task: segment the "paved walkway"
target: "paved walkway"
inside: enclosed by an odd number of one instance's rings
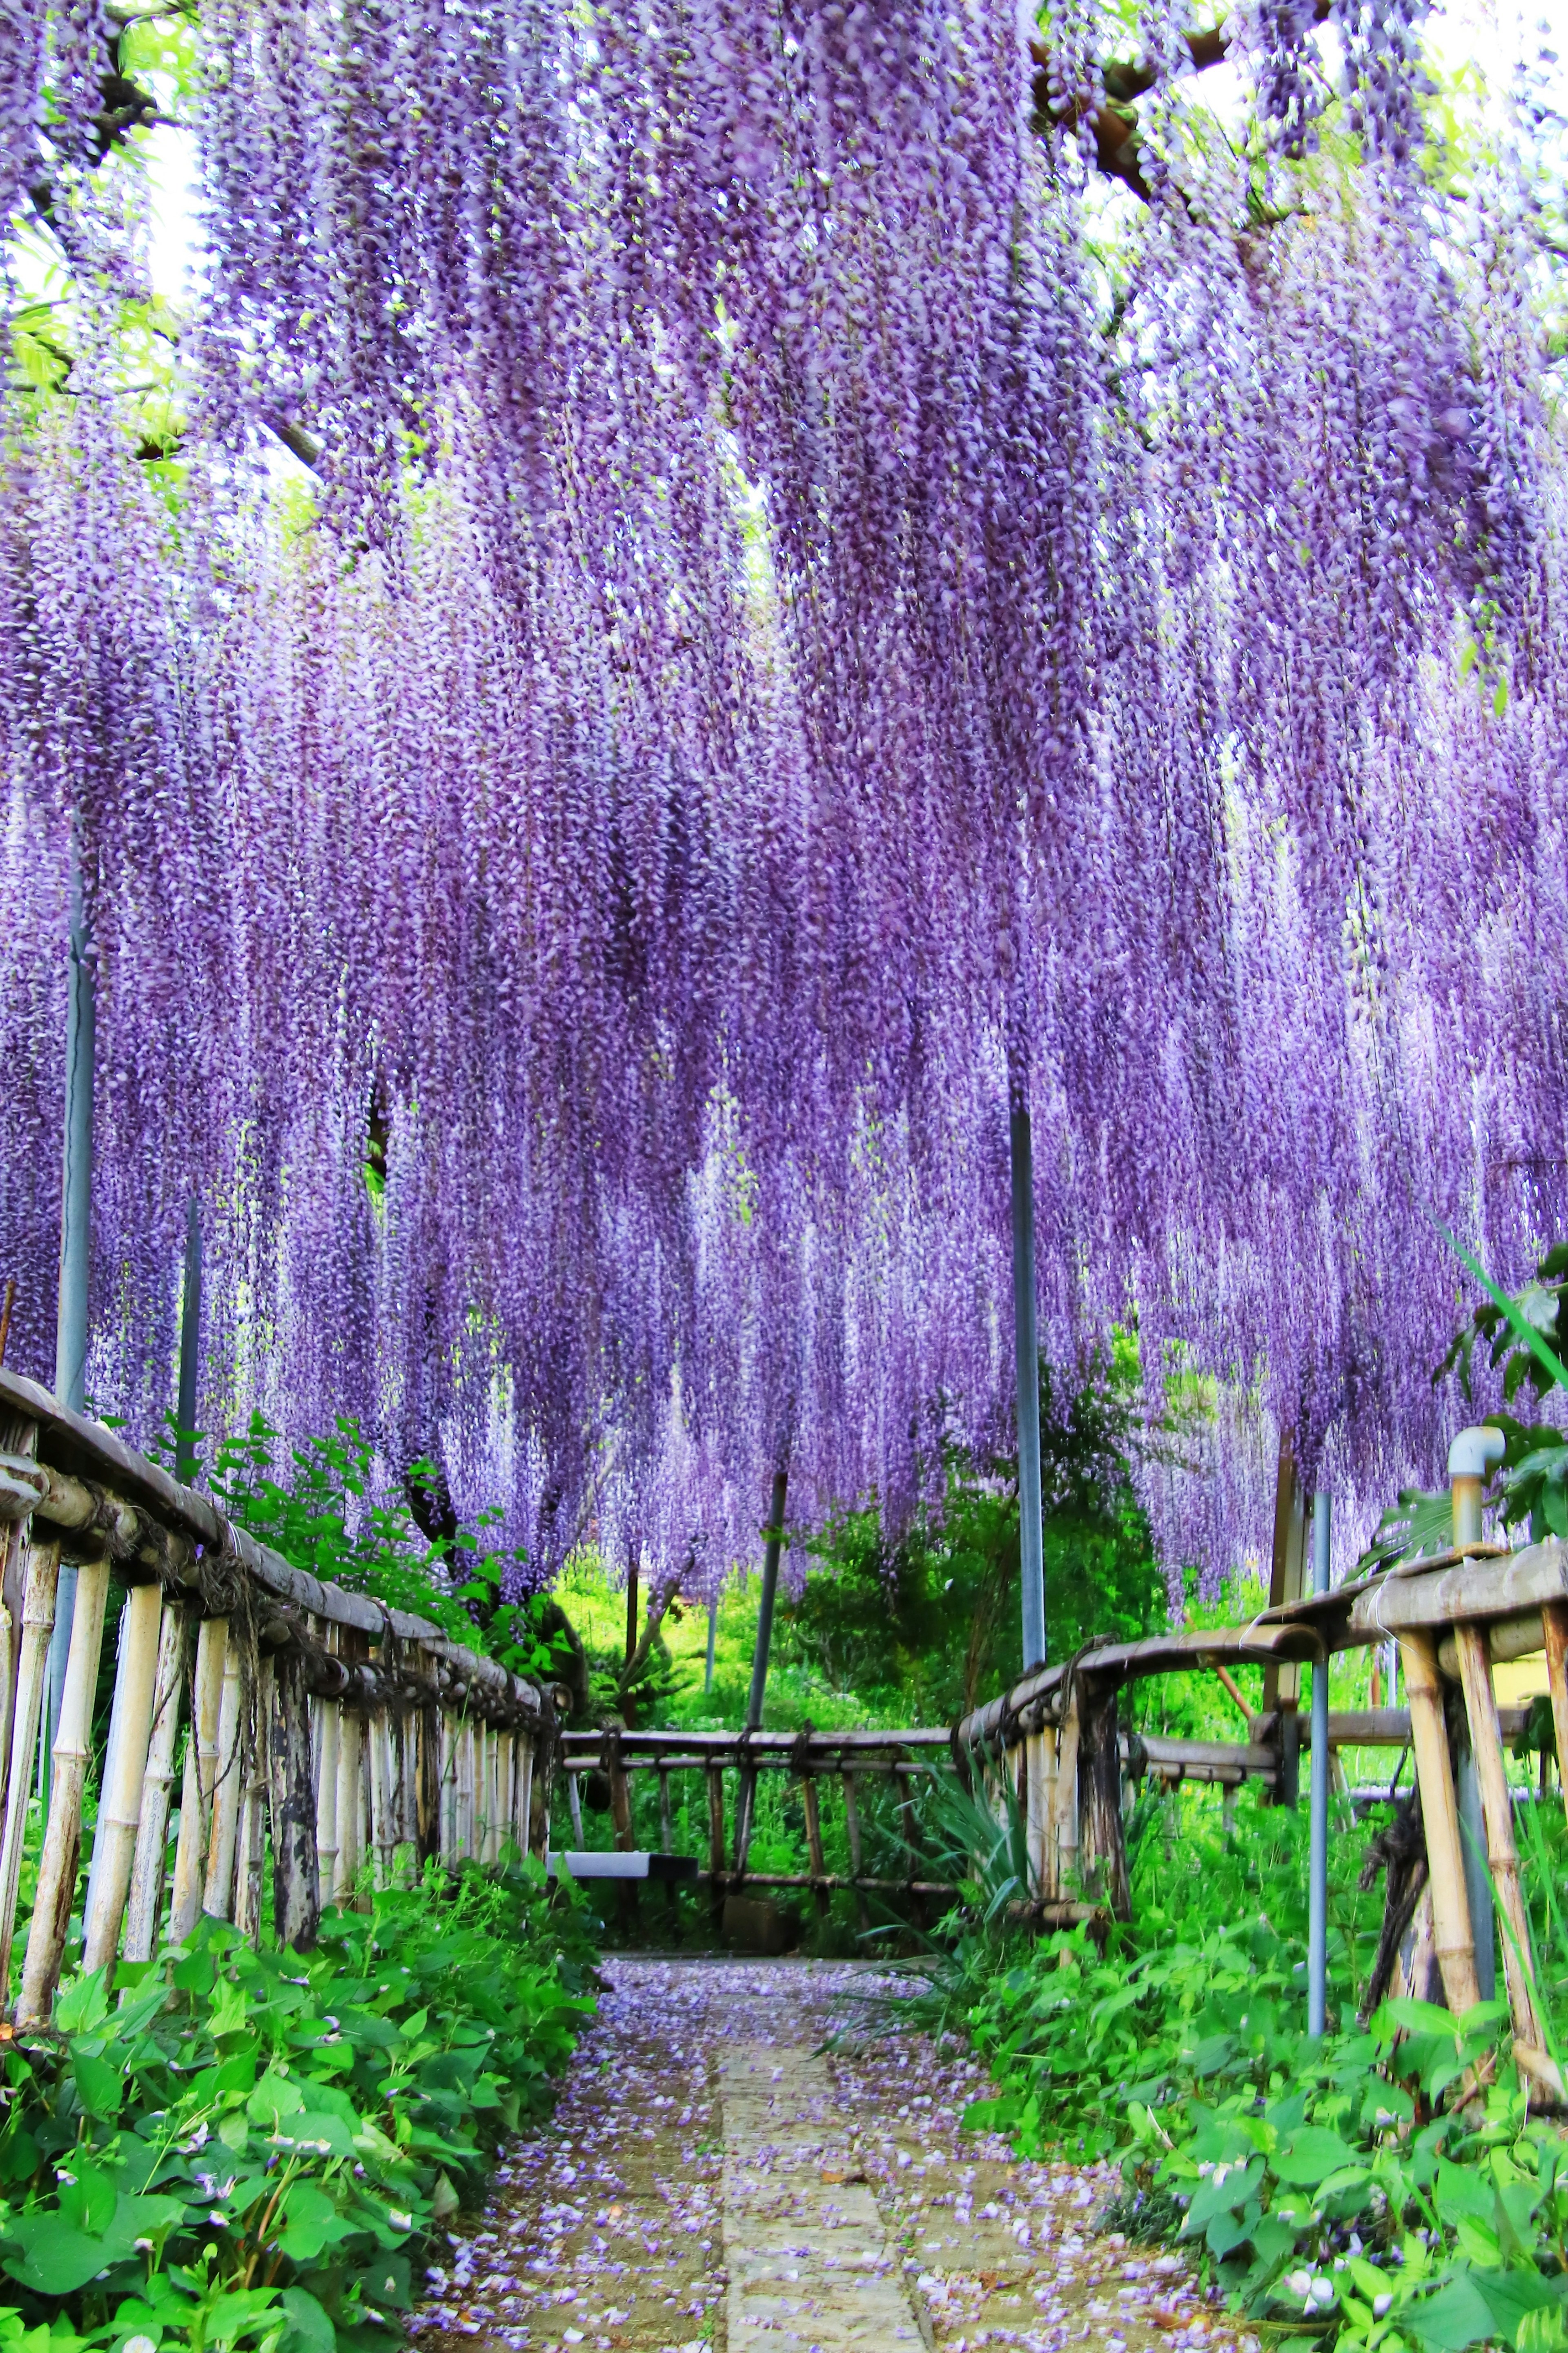
[[[1094,2232],[1094,2218],[1119,2184],[1112,2168],[1015,2163],[1001,2138],[959,2132],[963,2106],[985,2089],[974,2062],[916,2035],[861,2036],[825,2056],[823,2035],[855,2024],[872,1976],[863,1966],[657,1960],[611,1958],[599,2018],[580,2047],[551,2126],[510,2151],[481,2231],[453,2241],[450,2263],[430,2273],[430,2300],[416,2321],[425,2347],[554,2353],[580,2346],[635,2353],[888,2353],[921,2347],[956,2353],[988,2345],[1050,2353],[1085,2345],[1097,2353],[1257,2353],[1200,2295],[1181,2260]]]

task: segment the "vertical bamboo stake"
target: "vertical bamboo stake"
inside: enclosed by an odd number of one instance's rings
[[[363,1721],[356,1711],[346,1706],[340,1709],[336,1786],[336,1823],[338,1850],[334,1866],[333,1900],[340,1907],[352,1907],[361,1862],[360,1827],[363,1800]]]
[[[1448,2010],[1457,2017],[1464,2016],[1480,1999],[1465,1880],[1458,1813],[1435,1641],[1424,1634],[1401,1636],[1412,1736],[1426,1844],[1437,1957]]]
[[[16,1705],[13,1714],[4,1835],[0,1840],[0,2005],[8,2002],[11,1953],[22,1863],[32,1797],[34,1768],[54,1619],[60,1549],[58,1540],[41,1541],[34,1535],[26,1548]]]
[[[865,1890],[859,1883],[863,1875],[861,1831],[854,1775],[846,1765],[841,1771],[841,1778],[851,1875],[854,1881],[857,1907],[861,1934],[869,1933],[871,1923],[868,1901]]]
[[[316,1841],[319,1899],[323,1907],[336,1900],[337,1868],[340,1848],[338,1823],[338,1800],[342,1711],[336,1698],[323,1698],[320,1705],[320,1751],[316,1772]]]
[[[426,1862],[439,1855],[441,1844],[442,1798],[441,1778],[442,1751],[442,1718],[437,1705],[420,1706],[416,1717],[416,1861],[421,1870]]]
[[[1521,1886],[1519,1865],[1486,1632],[1471,1623],[1456,1626],[1455,1634],[1473,1755],[1479,1785],[1489,1861],[1497,1895],[1504,1915],[1503,1957],[1515,2042],[1541,2052],[1542,2036],[1533,2006],[1533,1965],[1528,1915]]]
[[[235,1869],[244,1779],[242,1753],[244,1698],[240,1649],[231,1627],[225,1649],[210,1828],[201,1909],[208,1916],[226,1920],[233,1917]]]
[[[75,1890],[82,1822],[82,1806],[90,1750],[91,1715],[110,1571],[107,1556],[79,1567],[58,1736],[54,1744],[50,1805],[17,2009],[17,2024],[38,2025],[47,2021],[62,1962]]]
[[[1057,1784],[1053,1795],[1051,1831],[1047,1838],[1047,1857],[1058,1896],[1066,1898],[1078,1879],[1079,1832],[1079,1778],[1078,1764],[1080,1731],[1079,1695],[1075,1688],[1058,1734]]]
[[[283,1650],[274,1666],[274,1699],[267,1752],[273,1850],[274,1932],[283,1950],[310,1951],[317,1941],[321,1904],[321,1880],[318,1841],[319,1801],[312,1782],[310,1712],[303,1659],[296,1649]]]
[[[518,1814],[518,1844],[525,1859],[531,1852],[531,1817],[534,1768],[534,1742],[529,1735],[525,1734],[520,1737],[520,1762],[519,1776],[520,1794]]]
[[[815,1777],[808,1767],[802,1782],[802,1797],[816,1907],[819,1919],[826,1920],[831,1907],[830,1893],[826,1885],[826,1869],[821,1833],[818,1792]],[[661,1799],[668,1809],[667,1781],[661,1778]],[[666,1845],[669,1841],[667,1830]]]
[[[465,1715],[459,1728],[458,1761],[458,1820],[459,1856],[471,1859],[475,1855],[478,1805],[476,1791],[476,1778],[478,1760],[476,1729],[472,1719]]]
[[[82,1968],[89,1972],[109,1966],[116,1956],[133,1864],[157,1686],[163,1599],[159,1584],[151,1581],[130,1588],[123,1609],[119,1657],[84,1916]]]
[[[1560,1782],[1568,1804],[1568,1605],[1550,1602],[1542,1610],[1544,1643],[1559,1765]]]
[[[167,1858],[166,1844],[185,1652],[186,1611],[180,1603],[165,1600],[163,1606],[153,1724],[141,1795],[122,1950],[127,1962],[143,1963],[152,1959],[156,1943]]]
[[[383,1706],[374,1711],[371,1719],[371,1765],[372,1838],[375,1852],[377,1886],[384,1888],[392,1884],[395,1847],[395,1796],[389,1711]]]
[[[668,1767],[661,1759],[658,1767],[658,1787],[661,1852],[668,1853],[673,1852],[673,1838]]]
[[[204,1620],[199,1629],[194,1675],[192,1717],[187,1739],[168,1937],[172,1943],[182,1944],[190,1936],[200,1915],[203,1875],[216,1774],[219,1720],[228,1630],[226,1617]]]
[[[269,1659],[262,1663],[256,1702],[255,1743],[243,1763],[243,1793],[237,1836],[237,1873],[234,1908],[235,1926],[242,1936],[254,1944],[259,1941],[262,1887],[265,1855],[265,1808],[267,1762],[269,1746],[273,1669]]]
[[[30,1521],[24,1520],[0,1525],[0,1764],[8,1764],[15,1708],[19,1704],[18,1689],[28,1558]],[[29,1417],[0,1411],[0,1451],[30,1461],[36,1458],[38,1425]],[[4,1979],[0,1977],[0,1996],[4,1991]],[[4,1346],[0,1344],[0,1363],[4,1357]],[[31,1750],[27,1767],[31,1774]]]
[[[500,1767],[500,1735],[498,1727],[487,1726],[485,1730],[485,1797],[486,1817],[483,1843],[483,1859],[487,1866],[493,1867],[499,1860],[501,1830]]]

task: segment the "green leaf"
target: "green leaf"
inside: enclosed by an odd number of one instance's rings
[[[1480,2291],[1474,2274],[1464,2272],[1452,2278],[1433,2295],[1407,2306],[1401,2312],[1401,2325],[1430,2353],[1463,2353],[1463,2349],[1493,2335],[1495,2324],[1491,2307]]]
[[[303,2287],[292,2286],[283,2290],[281,2304],[289,2324],[280,2353],[335,2353],[336,2334],[332,2321],[320,2302]]]
[[[1228,2166],[1218,2179],[1213,2174],[1198,2184],[1184,2218],[1181,2236],[1199,2236],[1216,2215],[1232,2212],[1246,2202],[1263,2179],[1263,2159],[1256,2157],[1250,2164]]]
[[[1554,1383],[1568,1388],[1568,1370],[1519,1307],[1489,1277],[1477,1261],[1439,1221],[1437,1229],[1461,1261],[1479,1283],[1519,1336],[1531,1349]]]
[[[108,2121],[118,2116],[127,2084],[126,2076],[103,2060],[79,2052],[72,2056],[72,2071],[81,2105],[87,2115]]]
[[[1284,2147],[1276,2152],[1271,2164],[1279,2179],[1295,2186],[1314,2189],[1334,2174],[1364,2162],[1338,2134],[1319,2126],[1304,2126],[1292,2135]]]
[[[355,2152],[352,2135],[342,2116],[317,2112],[291,2116],[279,2120],[270,2138],[278,2147],[304,2154],[334,2158],[352,2158]]]
[[[106,2019],[110,2011],[105,1982],[106,1970],[101,1968],[85,1976],[79,1976],[59,1994],[55,2006],[55,2022],[60,2031],[68,2036],[88,2032]]]

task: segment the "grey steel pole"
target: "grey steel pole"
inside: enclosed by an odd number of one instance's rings
[[[176,1476],[187,1485],[195,1476],[196,1465],[196,1422],[202,1303],[203,1261],[199,1200],[194,1193],[189,1199],[184,1252],[180,1343],[176,1444]]]
[[[1047,1629],[1043,1549],[1039,1419],[1039,1375],[1036,1285],[1034,1200],[1030,1114],[1026,1107],[1015,1104],[1010,1113],[1010,1157],[1023,1660],[1025,1672],[1047,1661]]]
[[[88,1339],[96,1028],[95,978],[79,859],[73,837],[70,865],[61,1235],[57,1315],[56,1394],[65,1406],[80,1413],[86,1407],[85,1374]],[[40,1735],[40,1785],[47,1798],[52,1731],[58,1722],[74,1610],[77,1567],[62,1564],[58,1577],[56,1620],[49,1650],[47,1702]]]
[[[1329,1767],[1329,1662],[1325,1657],[1312,1666],[1308,1983],[1308,2031],[1310,2036],[1321,2036],[1326,2027],[1326,1978]],[[1312,1533],[1314,1593],[1322,1594],[1330,1590],[1331,1504],[1329,1494],[1321,1489],[1315,1495]]]

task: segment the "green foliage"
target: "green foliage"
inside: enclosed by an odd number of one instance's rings
[[[1025,2155],[1120,2156],[1123,2187],[1105,2221],[1136,2238],[1179,2242],[1254,2321],[1369,2353],[1459,2353],[1472,2343],[1504,2344],[1532,2353],[1568,2344],[1568,2147],[1557,2126],[1535,2116],[1509,2058],[1504,2002],[1485,2003],[1462,2021],[1420,2001],[1386,2001],[1363,2030],[1354,2020],[1379,1900],[1355,1887],[1346,1838],[1331,1844],[1331,2033],[1305,2035],[1305,1825],[1281,1810],[1257,1809],[1231,1836],[1199,1824],[1166,1855],[1167,1801],[1142,1801],[1131,1826],[1136,1924],[1112,1928],[1102,1954],[1083,1928],[1035,1945],[970,1929],[923,1965],[929,1989],[904,2011],[923,2024],[963,2022],[991,2063],[995,2092],[968,2112],[972,2126],[1009,2132]],[[1568,2006],[1568,1929],[1557,1894],[1568,1841],[1558,1808],[1521,1809],[1540,1990],[1550,2021]]]
[[[875,1506],[833,1520],[808,1546],[817,1561],[799,1598],[780,1610],[781,1654],[813,1667],[838,1690],[852,1688],[875,1707],[920,1722],[952,1720],[1020,1672],[1017,1592],[1019,1546],[1016,1457],[977,1462],[954,1449],[948,1456],[941,1510],[924,1512],[903,1538],[889,1544]],[[1163,1620],[1166,1595],[1131,1479],[1132,1456],[1144,1433],[1136,1402],[1136,1345],[1123,1335],[1111,1354],[1094,1357],[1074,1388],[1042,1362],[1040,1379],[1042,1484],[1047,1620],[1052,1656],[1068,1656],[1093,1634],[1135,1637]]]
[[[481,1512],[475,1533],[458,1528],[453,1537],[426,1542],[405,1504],[376,1502],[374,1451],[353,1418],[340,1417],[330,1435],[307,1438],[280,1461],[279,1434],[257,1409],[245,1429],[218,1446],[209,1471],[210,1490],[229,1518],[300,1570],[432,1620],[451,1639],[493,1656],[517,1674],[551,1675],[555,1654],[536,1630],[542,1602],[502,1603],[502,1576],[525,1556],[486,1548],[483,1536],[502,1515]],[[178,1432],[172,1430],[161,1451],[173,1461]],[[430,1467],[417,1462],[408,1475],[416,1479]]]
[[[590,1949],[571,1904],[552,1905],[536,1864],[496,1880],[470,1869],[451,1896],[434,1868],[425,1883],[376,1893],[368,1913],[329,1912],[312,1955],[252,1950],[229,1926],[205,1919],[190,1943],[145,1966],[121,1965],[112,2007],[100,1971],[68,1982],[59,1997],[53,2034],[10,2042],[3,2060],[7,2089],[0,2137],[0,2260],[16,2308],[0,2316],[0,2353],[63,2353],[82,2336],[107,2347],[254,2348],[256,2353],[388,2353],[400,2340],[424,2240],[464,2200],[477,2198],[495,2140],[541,2106],[592,2005]]]

